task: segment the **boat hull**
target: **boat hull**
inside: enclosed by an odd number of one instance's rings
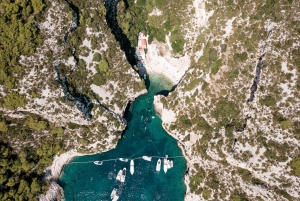
[[[130,172],[132,176],[134,173],[134,160],[131,160],[130,163]]]
[[[161,168],[161,159],[158,159],[156,167],[156,171],[158,171],[159,172]]]
[[[164,171],[166,174],[168,167],[168,161],[165,157],[164,159]]]

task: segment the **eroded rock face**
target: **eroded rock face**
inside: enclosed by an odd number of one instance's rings
[[[19,93],[25,97],[27,102],[26,106],[18,109],[14,112],[7,110],[2,110],[6,116],[16,119],[26,119],[34,115],[33,123],[40,122],[47,129],[43,130],[33,131],[32,136],[34,143],[21,141],[13,136],[9,138],[11,146],[16,150],[21,150],[25,147],[31,146],[34,151],[49,141],[54,146],[58,145],[68,152],[55,158],[51,167],[47,168],[45,178],[50,181],[50,187],[46,194],[39,196],[40,200],[48,200],[59,199],[62,191],[55,181],[59,178],[63,165],[73,157],[83,153],[87,154],[103,152],[114,148],[121,137],[121,132],[125,129],[126,125],[123,115],[128,102],[132,101],[138,96],[147,92],[144,83],[129,63],[121,46],[107,25],[104,1],[90,2],[80,2],[72,1],[72,5],[67,2],[54,0],[50,2],[45,12],[45,18],[39,25],[40,32],[43,37],[43,43],[34,54],[20,56],[20,62],[24,67],[24,71],[18,82]],[[100,65],[104,60],[107,65],[105,69]],[[93,24],[89,22],[93,17]],[[84,9],[79,6],[84,5]]]
[[[25,96],[28,103],[24,108],[18,108],[19,111],[27,112],[39,115],[57,126],[62,126],[66,128],[64,133],[69,136],[69,140],[74,140],[74,144],[66,142],[66,146],[80,146],[81,142],[78,141],[82,136],[80,129],[74,131],[79,135],[72,135],[74,130],[69,130],[67,126],[69,122],[79,125],[85,125],[89,128],[84,139],[89,141],[92,146],[87,146],[86,151],[90,150],[97,151],[111,149],[116,141],[119,137],[119,132],[123,130],[126,125],[121,120],[128,102],[133,100],[141,94],[146,93],[145,87],[138,75],[129,64],[119,44],[115,39],[105,22],[105,12],[100,13],[94,19],[94,24],[89,25],[79,20],[88,16],[82,16],[78,18],[78,15],[83,15],[81,8],[72,4],[72,8],[68,2],[52,1],[45,14],[45,20],[39,24],[40,31],[43,36],[44,43],[40,48],[39,46],[34,54],[27,56],[21,56],[20,62],[25,68],[23,78],[19,80],[18,87],[20,90],[20,94]],[[99,60],[94,56],[96,53],[100,55],[100,60],[105,58],[109,67],[105,77],[99,69]],[[99,5],[93,2],[86,10],[92,10]],[[96,99],[107,108],[99,107]],[[101,85],[96,81],[100,79],[104,79]],[[105,137],[101,137],[96,133],[104,133]],[[75,12],[74,5],[79,11]],[[35,94],[33,98],[31,91]],[[59,79],[56,73],[59,72]],[[60,80],[60,84],[55,81]]]
[[[165,129],[183,145],[183,151],[188,160],[189,168],[185,181],[188,188],[186,200],[216,199],[221,200],[245,199],[254,200],[298,200],[300,192],[300,181],[291,166],[291,161],[299,155],[299,77],[299,7],[299,1],[291,1],[290,3],[267,1],[260,5],[255,2],[221,1],[220,2],[195,0],[186,2],[190,5],[176,12],[184,12],[181,19],[182,25],[176,27],[183,35],[185,42],[182,55],[172,53],[171,32],[165,36],[166,44],[154,41],[150,46],[148,66],[150,71],[165,74],[179,86],[167,97],[159,96],[155,97],[155,105],[162,118]],[[121,40],[124,36],[118,26],[115,16],[118,1],[81,1],[84,9],[77,5],[80,23],[74,25],[74,12],[65,1],[52,0],[45,12],[45,20],[38,26],[44,42],[33,55],[20,56],[20,64],[24,67],[14,90],[26,98],[27,105],[14,111],[1,108],[3,115],[15,120],[28,118],[31,114],[35,114],[52,124],[65,128],[63,136],[57,136],[57,140],[61,140],[65,149],[85,147],[78,151],[91,153],[112,149],[120,136],[118,131],[123,130],[125,125],[120,123],[114,115],[121,118],[128,102],[146,91],[144,85],[129,63],[134,64],[135,59],[128,45],[128,40]],[[87,116],[92,115],[91,122],[83,118],[83,114],[75,105],[64,98],[63,89],[54,81],[57,77],[52,66],[56,66],[62,75],[66,76],[70,86],[70,93],[75,91],[88,97],[94,105]],[[17,151],[24,146],[38,147],[53,134],[48,131],[34,131],[28,143],[16,138],[12,135],[7,137],[13,148]],[[152,16],[163,17],[170,7],[153,8]],[[108,63],[108,69],[104,70],[98,66],[103,59]],[[8,93],[1,85],[0,92],[3,97]],[[265,52],[264,63],[258,60]],[[97,105],[97,98],[104,107]],[[243,127],[246,118],[247,126]],[[254,96],[249,96],[252,90]]]
[[[202,31],[198,32],[196,40],[188,40],[193,52],[190,56],[191,63],[186,74],[175,90],[166,97],[162,96],[156,97],[154,102],[157,112],[161,115],[165,129],[184,145],[189,167],[189,171],[185,181],[188,186],[186,200],[200,200],[212,198],[223,200],[230,200],[237,198],[270,200],[299,199],[300,193],[299,185],[300,181],[291,166],[291,162],[299,153],[298,145],[300,141],[299,135],[293,135],[299,127],[299,117],[296,111],[300,104],[297,86],[299,69],[294,62],[299,48],[295,23],[299,22],[300,16],[295,9],[300,7],[298,3],[286,5],[296,17],[293,17],[293,23],[285,20],[285,10],[281,10],[280,3],[275,5],[273,9],[277,10],[282,18],[275,23],[273,15],[264,15],[264,19],[258,20],[254,19],[257,13],[258,5],[234,5],[242,8],[233,15],[223,10],[228,7],[227,3],[222,3],[217,6],[207,3],[207,7],[201,11],[196,11],[195,15],[203,16]],[[199,8],[199,1],[194,1],[194,7]],[[189,29],[194,33],[195,29]]]

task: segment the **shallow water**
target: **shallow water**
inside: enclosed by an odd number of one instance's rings
[[[64,190],[64,196],[66,201],[77,201],[89,200],[87,201],[111,200],[110,195],[113,189],[116,187],[121,201],[155,200],[168,201],[166,200],[179,201],[183,200],[186,189],[184,182],[184,174],[186,167],[186,160],[182,157],[172,159],[175,166],[164,173],[162,165],[160,173],[155,170],[158,158],[152,158],[151,162],[140,159],[134,160],[134,173],[132,176],[129,171],[130,167],[130,161],[124,162],[116,160],[105,162],[100,166],[90,163],[70,163],[64,168],[62,176],[59,182]],[[124,137],[119,141],[116,148],[107,152],[99,154],[76,157],[71,162],[99,161],[103,160],[119,158],[126,158],[130,159],[146,155],[149,156],[182,156],[182,153],[175,139],[168,135],[162,127],[162,123],[160,118],[155,112],[153,104],[154,95],[163,90],[170,90],[172,86],[168,82],[158,75],[150,75],[150,85],[147,93],[138,97],[131,106],[129,112],[125,115],[129,125],[124,133]],[[127,168],[126,178],[124,184],[116,180],[117,172],[125,167]]]

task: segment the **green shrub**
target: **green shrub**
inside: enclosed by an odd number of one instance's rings
[[[155,1],[158,8],[161,9],[167,4],[167,0],[157,0]]]
[[[172,31],[171,34],[170,40],[171,44],[172,47],[174,52],[177,53],[182,53],[184,44],[184,39],[181,32],[179,31],[181,30],[176,29]]]
[[[101,60],[98,65],[99,71],[103,73],[106,73],[108,70],[108,66],[109,68],[107,61],[105,60]]]
[[[68,124],[68,128],[72,130],[76,129],[80,127],[80,125],[70,122]]]
[[[261,103],[265,105],[271,107],[269,106],[274,106],[276,103],[275,97],[274,99],[272,96],[267,96],[266,98],[261,101]]]
[[[164,21],[163,17],[162,16],[158,16],[152,15],[154,16],[149,16],[148,18],[148,22],[150,26],[156,28],[160,28]]]
[[[214,61],[216,61],[218,57],[217,52],[217,50],[213,48],[210,48],[209,53],[209,60],[213,62]]]
[[[220,70],[219,69],[222,65],[223,60],[221,59],[217,60],[217,61],[210,64],[210,66],[212,74],[218,74],[216,73]]]
[[[280,122],[281,128],[284,130],[291,128],[293,125],[293,121],[291,120],[288,120]]]
[[[221,51],[222,53],[226,52],[227,48],[227,46],[228,45],[224,44],[219,45],[221,46]]]
[[[202,194],[205,199],[208,200],[211,196],[212,191],[208,189],[204,188]]]
[[[100,62],[101,58],[101,54],[97,52],[93,55],[93,61]]]
[[[289,195],[286,191],[282,190],[277,187],[275,188],[275,192],[281,195],[285,198],[290,201],[294,200],[296,199],[293,199],[291,195]]]
[[[26,125],[30,128],[36,130],[42,130],[46,129],[47,125],[47,122],[45,121],[39,121],[38,119],[31,117],[30,117],[25,121],[25,125]]]
[[[19,107],[24,107],[25,105],[25,97],[21,95],[20,95],[16,92],[12,92],[10,93],[9,93],[5,96],[3,106],[4,108],[11,109],[11,110],[15,109]]]
[[[298,158],[294,158],[291,163],[291,166],[297,176],[300,176],[300,157],[296,157]]]
[[[173,30],[172,29],[172,27],[169,20],[167,20],[164,24],[164,28],[169,31]]]
[[[148,32],[150,36],[148,40],[150,40],[147,42],[151,43],[153,39],[153,38],[157,39],[157,41],[161,42],[165,42],[165,34],[163,30],[161,29],[149,26],[148,28]]]
[[[62,136],[64,133],[64,129],[61,127],[56,127],[52,129],[51,132],[53,134],[57,134],[57,136]]]
[[[244,52],[240,54],[239,53],[235,53],[234,56],[234,58],[235,60],[243,62],[247,60],[248,56],[249,55],[245,52]]]
[[[222,124],[228,124],[232,119],[236,119],[238,116],[240,112],[237,105],[233,102],[227,101],[223,99],[222,99],[217,102],[216,107],[213,113],[213,117],[217,119],[220,119]]]
[[[204,180],[205,176],[205,170],[197,164],[195,164],[196,171],[195,175],[194,175],[190,178],[190,182],[189,185],[191,189],[192,192],[197,192],[198,190],[198,188],[200,184]]]
[[[252,179],[252,175],[250,171],[246,169],[240,168],[238,168],[238,174],[240,174],[243,180],[243,181],[248,182],[250,182]]]
[[[204,80],[202,81],[203,83],[201,87],[201,90],[205,90],[208,85],[210,85]]]
[[[242,199],[239,195],[235,194],[231,195],[231,197],[232,201],[242,201]]]
[[[38,13],[42,11],[45,6],[45,4],[43,4],[42,0],[31,0],[33,8],[35,13]]]
[[[105,84],[107,80],[106,77],[105,78],[102,74],[98,73],[94,75],[93,80],[93,84],[97,85],[98,86],[104,85]]]
[[[7,132],[8,131],[8,127],[6,123],[7,122],[0,122],[0,132]]]
[[[202,117],[198,118],[194,118],[192,119],[192,123],[195,125],[197,125],[197,130],[201,130],[203,131],[210,132],[212,131],[212,127],[208,124],[208,122]]]

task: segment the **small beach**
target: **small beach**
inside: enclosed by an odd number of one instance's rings
[[[146,57],[144,60],[145,66],[149,74],[156,74],[163,75],[175,85],[178,84],[178,83],[185,73],[190,65],[190,56],[186,55],[179,57],[174,57],[171,53],[167,44],[161,43],[157,41],[153,41],[152,43],[147,45],[147,52]]]

